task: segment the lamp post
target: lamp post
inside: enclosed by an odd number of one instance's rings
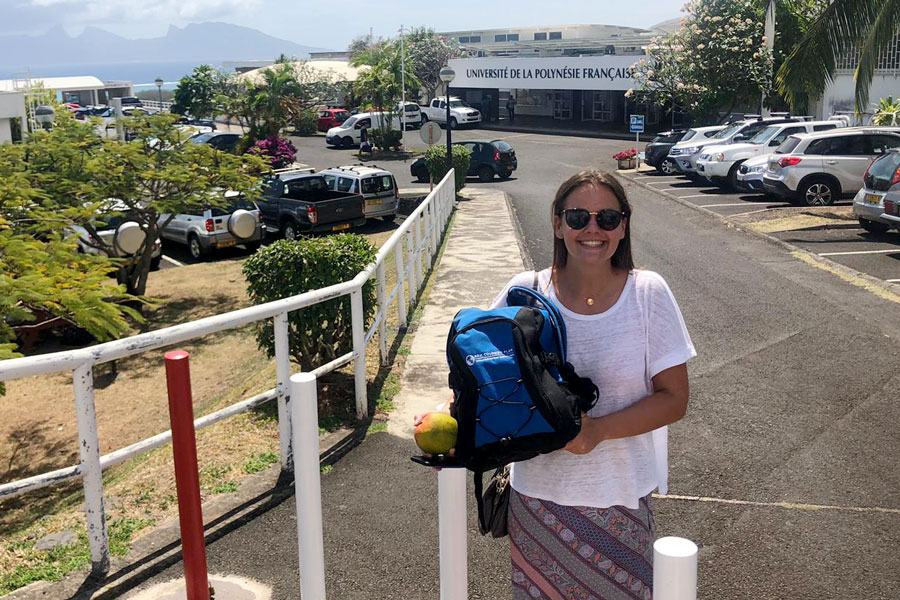
[[[449,93],[450,83],[455,77],[455,71],[448,66],[440,69],[439,77],[446,87],[446,122],[445,124],[447,135],[446,143],[447,153],[446,161],[448,173],[452,166],[451,135],[451,122],[450,99]]]
[[[154,82],[158,88],[159,110],[162,111],[162,101],[161,88],[164,83],[164,81],[161,77],[157,77]]]

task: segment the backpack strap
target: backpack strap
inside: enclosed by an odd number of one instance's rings
[[[510,306],[526,306],[538,304],[546,309],[553,323],[554,332],[559,332],[561,339],[557,340],[562,353],[562,362],[565,362],[565,356],[567,345],[567,339],[565,325],[561,314],[555,304],[542,294],[534,290],[520,286],[514,286],[509,289],[507,296],[507,304]]]
[[[474,493],[476,500],[479,523],[481,532],[485,532],[488,531],[487,525],[485,521],[483,495],[483,477],[484,471],[475,471],[473,474]]]

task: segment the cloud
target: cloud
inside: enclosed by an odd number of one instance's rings
[[[124,3],[120,0],[26,0],[27,5],[36,8],[55,8],[64,11],[65,15],[62,20],[67,24],[82,23],[92,23],[100,21],[117,22],[159,21],[169,23],[190,20],[205,20],[232,15],[237,12],[251,11],[261,6],[262,0],[142,0]]]

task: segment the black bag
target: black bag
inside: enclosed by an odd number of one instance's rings
[[[482,511],[479,515],[479,530],[482,535],[490,534],[495,538],[501,538],[508,535],[508,510],[510,498],[510,465],[504,465],[495,471],[481,498]],[[477,480],[481,480],[481,474],[477,474]]]
[[[458,436],[454,460],[457,464],[473,471],[480,529],[484,532],[493,530],[485,518],[482,475],[486,471],[562,448],[580,432],[581,414],[589,411],[596,402],[598,390],[590,380],[578,376],[566,359],[566,333],[562,317],[554,305],[537,291],[522,287],[511,287],[507,297],[508,306],[489,310],[470,308],[459,311],[453,321],[447,343],[447,355],[450,368],[449,383],[454,393],[453,414],[458,424]]]

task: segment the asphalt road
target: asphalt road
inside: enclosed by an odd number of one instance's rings
[[[778,246],[724,225],[719,221],[631,183],[626,186],[635,209],[632,225],[636,263],[662,273],[675,293],[700,356],[690,364],[692,395],[688,416],[670,429],[670,496],[656,501],[658,534],[686,536],[700,544],[699,598],[736,600],[831,599],[895,599],[900,585],[900,481],[897,389],[900,385],[900,309],[896,298],[884,297],[798,260]],[[329,593],[336,598],[437,598],[436,535],[433,519],[434,484],[403,458],[410,443],[383,435],[369,437],[322,478]],[[503,137],[515,146],[521,167],[513,180],[484,184],[509,192],[526,248],[539,268],[550,262],[550,237],[547,210],[555,188],[568,174],[587,166],[612,167],[609,157],[623,142],[531,135],[507,135],[473,131],[470,138]],[[292,496],[209,547],[212,570],[239,571],[277,582],[275,598],[296,598],[296,546],[292,536],[280,535],[294,527]],[[504,543],[485,540],[470,534],[470,598],[506,598],[507,557]],[[310,140],[300,140],[299,159],[319,168],[352,162],[348,151],[326,151]],[[408,167],[392,169],[403,186]],[[357,572],[371,573],[361,584]],[[409,486],[420,492],[410,501]],[[163,575],[177,575],[177,566]]]

